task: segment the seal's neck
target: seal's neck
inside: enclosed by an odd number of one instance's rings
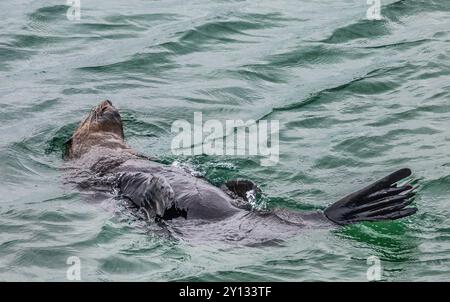
[[[80,136],[75,136],[73,139],[70,157],[75,158],[79,158],[87,154],[93,149],[101,148],[103,153],[113,152],[131,150],[128,146],[119,135],[111,132],[106,133],[102,132],[103,133],[90,133],[86,135]]]

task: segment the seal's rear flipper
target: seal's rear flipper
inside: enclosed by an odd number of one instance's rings
[[[328,207],[324,212],[325,216],[332,221],[338,224],[342,225],[354,223],[362,221],[370,221],[393,220],[412,215],[417,212],[417,208],[413,207],[406,208],[412,201],[415,194],[413,187],[409,184],[398,187],[396,183],[401,180],[411,175],[411,170],[406,168],[397,171],[374,183],[356,192],[345,197]]]

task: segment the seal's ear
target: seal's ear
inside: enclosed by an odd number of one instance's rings
[[[71,137],[71,138],[67,140],[64,144],[64,148],[63,159],[67,160],[68,158],[69,160],[70,155],[70,151],[72,147],[73,139],[73,137]]]

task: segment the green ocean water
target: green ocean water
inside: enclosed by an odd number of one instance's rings
[[[0,1],[0,281],[66,281],[67,257],[78,256],[81,262],[81,276],[83,281],[338,281],[366,281],[368,256],[379,256],[383,270],[382,281],[450,281],[450,0],[426,0],[382,1],[381,20],[366,20],[366,0],[186,1],[175,0],[161,1],[81,1],[81,21],[68,21],[66,1]],[[300,230],[297,236],[277,246],[244,246],[228,243],[194,244],[181,240],[168,240],[153,233],[147,223],[131,218],[114,198],[93,202],[84,199],[78,191],[62,184],[62,145],[85,114],[102,99],[109,99],[122,111],[127,142],[141,153],[159,156],[169,163],[176,160],[194,168],[216,184],[237,177],[255,180],[269,197],[269,206],[285,207],[299,211],[321,209],[346,194],[399,168],[409,167],[415,172],[411,180],[419,186],[415,205],[419,210],[415,216],[393,222],[367,223],[336,229]],[[171,124],[178,119],[192,120],[195,111],[201,111],[205,119],[280,120],[280,160],[276,166],[262,167],[256,157],[195,156],[181,159],[171,154]]]

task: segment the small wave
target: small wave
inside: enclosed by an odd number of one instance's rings
[[[122,119],[125,125],[126,125],[125,130],[125,137],[138,137],[140,136],[145,137],[159,137],[162,135],[166,135],[170,129],[170,125],[166,124],[161,124],[146,122],[139,118],[138,113],[128,110],[124,110],[121,115],[122,115]]]
[[[180,19],[182,15],[171,13],[146,13],[144,14],[127,14],[113,15],[105,17],[105,20],[112,23],[132,23],[149,25],[157,21],[176,21]]]
[[[389,4],[382,7],[382,14],[384,19],[380,20],[361,20],[339,28],[333,31],[330,37],[321,41],[322,43],[337,44],[346,43],[361,39],[371,40],[389,35],[391,32],[390,23],[395,22],[400,23],[403,18],[413,15],[422,14],[426,12],[439,11],[450,11],[450,5],[445,1],[428,1],[402,0]]]
[[[18,34],[13,36],[14,41],[9,44],[15,48],[22,49],[30,49],[32,50],[36,48],[43,48],[48,47],[54,44],[60,44],[70,41],[68,40],[78,39],[68,36],[61,36],[45,34]]]
[[[433,192],[434,195],[438,194],[439,195],[446,195],[450,194],[450,175],[446,176],[445,176],[432,180],[424,181],[421,185],[421,191],[428,191]]]
[[[157,73],[161,73],[171,69],[175,69],[178,65],[173,62],[171,58],[171,54],[168,52],[151,52],[145,53],[135,54],[130,58],[120,62],[103,65],[81,67],[77,70],[93,73],[109,73],[113,74],[124,73],[134,73],[151,75]]]
[[[288,78],[286,76],[283,71],[275,67],[270,66],[267,64],[249,64],[243,66],[238,69],[228,70],[224,72],[218,72],[218,74],[225,76],[230,76],[237,79],[241,80],[256,81],[261,81],[279,84],[286,83],[288,82]]]
[[[381,119],[377,121],[368,124],[366,125],[376,127],[380,126],[384,126],[394,124],[398,124],[404,121],[417,119],[425,113],[427,112],[442,113],[450,112],[450,108],[442,106],[436,105],[423,105],[416,108],[404,110],[399,112],[392,113]]]
[[[265,15],[255,14],[244,15],[235,20],[223,20],[217,19],[209,21],[190,29],[176,33],[177,40],[163,43],[160,46],[172,52],[177,55],[184,55],[195,52],[205,52],[213,48],[218,44],[221,45],[232,44],[253,43],[254,38],[259,36],[252,32],[259,30],[278,26],[276,22],[277,20],[277,15],[269,15],[263,18]],[[247,16],[251,20],[245,19]]]
[[[313,167],[315,169],[334,169],[342,167],[365,167],[369,165],[366,162],[352,158],[348,156],[331,155],[327,155],[318,159],[314,164]]]
[[[66,18],[66,14],[68,10],[70,7],[66,5],[52,5],[54,6],[49,6],[41,7],[37,9],[33,12],[28,15],[28,18],[32,21],[37,21],[41,22],[45,21],[48,22],[60,19],[64,19]]]
[[[331,44],[336,44],[347,43],[359,39],[372,39],[376,38],[390,34],[391,30],[388,26],[389,22],[382,20],[378,21],[368,20],[361,20],[356,23],[351,24],[347,26],[339,28],[333,31],[330,37],[320,42]]]
[[[57,130],[56,131],[53,135],[46,143],[45,154],[51,154],[55,152],[59,153],[62,156],[65,151],[65,143],[69,140],[78,124],[79,123],[72,123],[63,126]]]
[[[409,41],[405,41],[393,43],[384,44],[372,46],[362,46],[362,48],[369,49],[382,49],[386,48],[387,49],[394,48],[399,50],[399,51],[403,50],[407,50],[413,47],[416,47],[432,41],[434,41],[431,39],[418,39],[420,40]]]
[[[7,46],[4,47],[0,46],[0,70],[3,69],[7,70],[13,62],[14,61],[26,60],[36,53],[36,51],[35,50],[31,50],[21,49],[15,47]]]

